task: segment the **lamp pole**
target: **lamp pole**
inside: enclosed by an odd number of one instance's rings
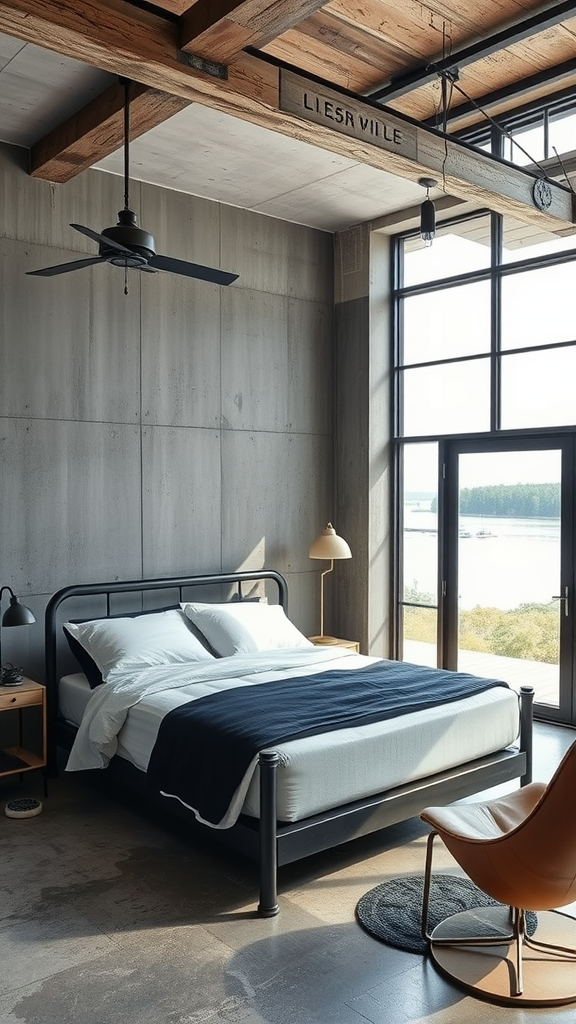
[[[320,611],[320,637],[324,637],[324,577],[333,570],[335,560],[331,559],[329,568],[321,573],[321,578]]]

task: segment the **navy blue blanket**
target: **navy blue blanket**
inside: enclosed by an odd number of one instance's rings
[[[224,816],[235,792],[258,751],[298,738],[342,728],[367,724],[465,698],[496,686],[508,686],[502,681],[476,677],[468,674],[385,660],[357,670],[333,670],[313,675],[257,685],[248,685],[208,695],[182,705],[168,713],[162,721],[148,768],[148,782],[155,790],[176,796],[193,809],[207,822],[218,824]]]

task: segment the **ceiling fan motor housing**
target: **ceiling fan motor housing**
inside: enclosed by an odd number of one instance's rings
[[[118,212],[118,221],[117,225],[104,229],[100,234],[131,250],[132,255],[122,254],[117,250],[107,249],[103,243],[100,244],[100,255],[112,264],[125,267],[139,267],[155,255],[155,241],[153,236],[137,226],[136,214],[127,208]]]

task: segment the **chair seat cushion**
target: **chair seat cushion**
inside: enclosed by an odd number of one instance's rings
[[[446,807],[430,807],[422,810],[421,817],[437,831],[446,833],[458,838],[481,842],[499,838],[511,832],[526,819],[538,802],[546,788],[542,782],[532,784],[492,801],[454,804]]]

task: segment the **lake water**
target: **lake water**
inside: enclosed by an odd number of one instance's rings
[[[459,542],[459,595],[461,608],[471,608],[477,605],[510,609],[524,603],[547,603],[560,592],[560,519],[517,519],[461,516],[460,531],[470,533],[469,537],[461,536]],[[415,585],[420,592],[435,594],[437,574],[437,515],[408,505],[405,511],[405,586]]]

